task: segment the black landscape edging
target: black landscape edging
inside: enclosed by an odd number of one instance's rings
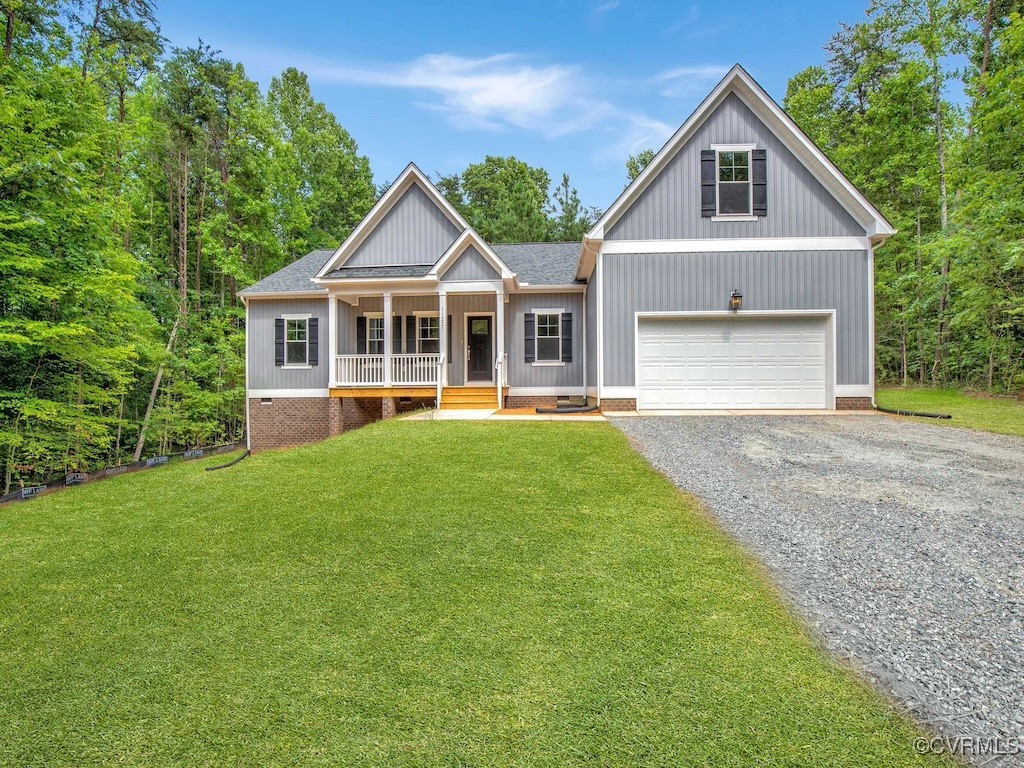
[[[57,476],[44,483],[24,487],[0,497],[0,504],[31,499],[43,494],[58,491],[111,477],[167,465],[173,461],[188,461],[207,456],[230,452],[245,447],[244,440],[239,442],[192,449],[177,453],[155,456],[136,462],[114,466],[104,467],[91,473],[83,472],[72,472]]]

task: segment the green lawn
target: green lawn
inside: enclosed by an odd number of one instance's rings
[[[934,423],[988,431],[995,433],[1024,436],[1024,406],[1015,398],[974,396],[950,389],[891,388],[877,390],[876,403],[882,407],[932,413],[942,413],[951,415],[953,420],[936,420]]]
[[[313,447],[258,455],[226,470],[205,474],[198,464],[171,465],[0,509],[0,764],[7,766],[165,765],[600,766],[900,766],[932,761],[913,755],[914,728],[818,651],[752,564],[696,507],[632,452],[619,432],[604,424],[412,422],[381,422]]]

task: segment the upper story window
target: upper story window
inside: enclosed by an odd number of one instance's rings
[[[371,316],[367,318],[367,350],[368,354],[384,354],[384,318],[381,316]]]
[[[308,333],[308,318],[288,318],[285,322],[285,365],[305,366],[309,364]]]
[[[752,211],[751,154],[749,150],[730,149],[717,151],[717,215],[722,216],[750,216]]]
[[[439,353],[440,329],[439,317],[435,316],[419,316],[417,319],[417,351],[421,354],[435,354]]]
[[[548,314],[536,314],[536,336],[536,361],[541,362],[552,362],[561,361],[561,313],[552,313]]]

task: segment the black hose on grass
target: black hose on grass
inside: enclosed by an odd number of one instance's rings
[[[595,412],[599,410],[599,406],[595,405],[585,405],[581,406],[569,406],[547,407],[538,407],[534,410],[539,414],[566,414],[589,413]]]
[[[225,464],[205,468],[205,471],[215,471],[233,466],[241,461],[250,455],[250,450],[246,449],[240,456]]]
[[[922,412],[911,411],[899,409],[890,409],[875,405],[875,410],[885,413],[896,415],[905,416],[926,418],[947,420],[951,420],[952,416],[948,414],[942,414]]]

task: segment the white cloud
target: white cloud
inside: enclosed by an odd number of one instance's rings
[[[670,98],[686,98],[705,93],[729,71],[729,67],[721,65],[701,65],[699,66],[684,66],[664,71],[655,76],[654,81],[659,87],[661,95]]]
[[[686,15],[673,24],[667,27],[662,31],[665,33],[671,33],[692,25],[696,23],[700,17],[700,10],[697,5],[692,5]]]
[[[593,12],[594,14],[599,15],[615,9],[620,5],[620,0],[608,0],[608,1],[596,7]]]

